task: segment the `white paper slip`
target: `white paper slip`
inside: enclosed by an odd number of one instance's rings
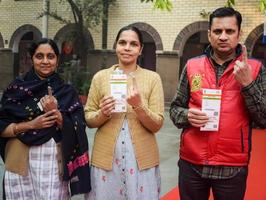
[[[206,124],[205,126],[200,128],[201,131],[218,131],[219,127],[220,114],[221,100],[222,90],[218,89],[202,89],[202,112],[206,113],[209,118],[209,120]]]
[[[37,104],[37,105],[42,112],[43,110],[43,108],[41,103],[40,100]]]
[[[127,95],[127,75],[125,74],[111,74],[110,79],[111,95],[116,101],[115,106],[115,110],[114,108],[113,112],[126,112],[127,110],[127,103],[126,99]]]

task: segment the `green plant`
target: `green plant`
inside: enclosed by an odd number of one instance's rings
[[[77,72],[74,76],[72,82],[73,85],[77,90],[80,95],[84,95],[87,96],[90,86],[91,82],[91,78],[88,72]]]
[[[258,0],[258,9],[262,12],[266,12],[266,0]],[[206,11],[204,8],[203,10],[201,10],[199,14],[200,14],[200,16],[204,19],[208,19],[209,16],[211,12],[210,11]],[[236,6],[236,1],[234,0],[226,0],[225,6],[228,7],[232,7]]]
[[[200,11],[200,16],[205,19],[208,19],[211,13],[210,11],[207,11],[204,9]]]
[[[90,87],[92,77],[91,76],[89,72],[83,67],[77,66],[78,65],[73,65],[73,63],[69,62],[63,62],[60,66],[60,70],[59,72],[61,76],[65,81],[66,82],[73,85],[73,86],[77,91],[79,95],[87,95]]]

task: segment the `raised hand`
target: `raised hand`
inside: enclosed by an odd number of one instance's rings
[[[192,108],[188,110],[188,120],[191,125],[195,127],[201,127],[203,126],[208,122],[209,118],[205,113],[197,109]]]
[[[238,60],[235,62],[234,69],[233,74],[234,72],[235,78],[236,80],[244,87],[248,85],[253,81],[252,77],[252,73],[251,66],[248,64],[247,59],[247,50],[245,45],[242,45],[242,61]]]
[[[128,90],[127,102],[133,107],[136,107],[141,106],[142,102],[140,94],[138,88],[137,84],[136,79],[133,75],[132,78],[132,85]]]
[[[54,109],[57,109],[57,102],[56,98],[52,95],[52,90],[50,86],[48,86],[48,95],[46,95],[40,99],[41,104],[43,108],[44,112],[46,112],[50,111]]]
[[[99,106],[102,114],[106,116],[106,117],[110,117],[113,110],[114,110],[115,106],[115,99],[111,96],[107,96],[103,97],[100,101],[100,105]]]
[[[49,85],[47,89],[48,91],[48,95],[46,95],[40,99],[40,101],[42,105],[44,112],[48,112],[54,110],[53,115],[55,116],[57,125],[61,126],[63,122],[63,118],[61,113],[58,109],[58,105],[57,100],[52,94],[52,89]]]

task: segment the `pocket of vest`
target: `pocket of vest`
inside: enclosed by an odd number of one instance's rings
[[[250,141],[251,143],[250,138],[251,140],[250,136],[251,137],[250,133],[251,134],[249,127],[243,127],[240,129],[241,145],[241,152],[244,153],[248,153],[246,152],[250,151],[251,146],[250,145]]]

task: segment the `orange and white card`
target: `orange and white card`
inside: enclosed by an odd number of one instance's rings
[[[205,125],[205,126],[200,128],[201,131],[218,131],[219,129],[220,112],[221,102],[222,90],[218,89],[202,89],[202,112],[206,113],[209,118],[209,120]]]
[[[127,95],[127,75],[125,74],[111,74],[110,79],[111,95],[115,100],[115,110],[114,108],[113,112],[126,112],[127,110],[127,103],[126,99]]]

